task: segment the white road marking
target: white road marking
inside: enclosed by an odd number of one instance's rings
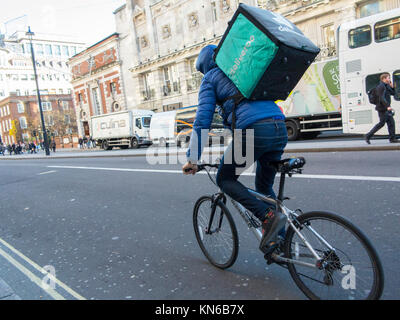
[[[294,178],[317,179],[347,180],[370,181],[395,182],[400,182],[400,177],[393,177],[371,176],[362,176],[340,175],[324,175],[302,174],[298,174],[291,176]],[[72,169],[90,170],[109,171],[132,172],[140,172],[161,173],[165,173],[182,174],[182,170],[170,170],[148,169],[140,169],[118,168],[92,167],[70,166],[48,166],[49,168]],[[245,172],[241,175],[250,176],[255,176],[255,173],[251,172]],[[206,172],[200,172],[197,174],[206,174]]]
[[[37,175],[43,175],[58,172],[54,170],[53,171],[49,171],[40,173]]]
[[[37,277],[30,271],[2,250],[0,248],[0,254],[16,267],[22,272],[31,280],[43,289],[50,295],[55,299],[60,300],[64,300],[66,299],[54,290],[42,288],[41,283],[42,280]],[[4,240],[0,238],[0,244],[2,244],[14,253],[24,260],[34,268],[40,272],[43,273],[43,268],[42,268]],[[86,300],[85,298],[77,293],[72,289],[62,282],[50,274],[46,275],[53,281],[67,292],[72,296],[79,300]]]

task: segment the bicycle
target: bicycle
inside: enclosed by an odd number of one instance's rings
[[[277,200],[248,188],[255,197],[272,205],[287,217],[284,237],[278,236],[274,244],[264,256],[268,264],[274,263],[288,269],[291,276],[298,287],[309,299],[379,299],[382,295],[384,284],[384,277],[382,265],[376,251],[369,240],[360,229],[346,219],[334,213],[322,211],[303,213],[300,209],[292,210],[283,205],[284,201],[290,199],[284,196],[285,178],[294,174],[301,174],[305,163],[305,158],[297,157],[270,163],[280,175],[279,192]],[[239,242],[238,234],[234,220],[227,206],[228,197],[248,227],[254,234],[259,243],[262,237],[261,224],[255,216],[240,204],[219,190],[215,194],[202,196],[196,201],[193,212],[193,221],[196,238],[202,251],[211,264],[221,269],[229,268],[234,264],[238,256]],[[219,164],[200,164],[197,171],[205,170],[211,181],[217,186],[215,179],[211,173],[212,168],[218,168]]]

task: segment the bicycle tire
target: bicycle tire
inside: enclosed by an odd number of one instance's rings
[[[359,241],[366,252],[371,264],[371,270],[374,275],[369,277],[374,279],[370,289],[364,290],[366,297],[362,300],[372,300],[379,299],[382,294],[384,286],[384,275],[382,265],[377,253],[370,241],[358,227],[346,219],[336,214],[328,212],[311,212],[300,215],[297,219],[301,226],[309,222],[312,228],[316,220],[323,220],[332,222],[342,227]],[[316,300],[322,299],[321,296],[314,292],[304,283],[309,277],[298,272],[298,267],[292,263],[287,264],[291,276],[298,287],[309,299]],[[296,234],[293,228],[289,227],[285,238],[284,249],[285,256],[290,259],[293,258],[292,250],[293,246],[292,242],[293,238]],[[331,243],[336,250],[333,259],[331,258],[330,263],[342,264],[339,256],[343,256],[343,258],[349,259],[352,267],[357,260],[351,260],[348,255],[337,246]],[[333,282],[329,285],[326,284],[325,290],[329,291],[328,287],[333,286],[334,279],[330,271],[329,275],[325,274],[324,281]],[[348,291],[342,291],[346,295],[348,299],[355,299],[356,293]],[[363,256],[355,248],[355,243],[350,241],[347,245],[360,255]],[[297,249],[295,244],[294,255],[298,254],[299,249],[297,243]],[[339,290],[350,290],[343,287],[343,278],[341,284],[342,289],[337,286]],[[359,272],[354,266],[354,275]],[[335,240],[339,238],[339,234],[333,237]],[[360,280],[354,276],[357,281],[357,287]],[[343,274],[342,266],[338,269]],[[319,234],[325,238],[324,233]],[[304,282],[301,276],[305,276]],[[354,280],[354,288],[356,288],[355,282]],[[334,298],[343,300],[343,298]]]
[[[210,240],[213,235],[206,235],[204,229],[206,225],[208,225],[209,220],[207,219],[201,223],[201,227],[199,224],[199,211],[206,202],[211,203],[208,207],[207,217],[208,219],[211,212],[211,205],[213,200],[211,196],[203,196],[196,201],[193,212],[193,225],[197,241],[203,253],[211,264],[221,269],[225,269],[231,267],[235,262],[238,255],[239,243],[237,230],[233,219],[228,209],[222,201],[218,201],[216,211],[213,222],[213,226],[222,217],[223,224],[225,221],[224,217],[226,217],[227,225],[225,222],[224,227],[229,228],[231,234],[230,235],[232,243],[231,251],[223,261],[217,261],[215,256],[210,251],[204,243],[204,239]],[[217,234],[221,231],[219,231],[214,234]]]

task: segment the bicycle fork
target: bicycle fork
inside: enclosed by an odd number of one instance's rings
[[[205,233],[209,235],[212,234],[212,233],[220,230],[222,224],[223,214],[220,215],[218,226],[215,231],[211,230],[211,229],[215,214],[218,202],[221,201],[224,203],[226,203],[226,198],[224,194],[222,193],[217,193],[219,194],[214,194],[212,197],[212,204],[210,217],[207,229],[206,228]]]

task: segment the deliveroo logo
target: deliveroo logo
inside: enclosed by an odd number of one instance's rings
[[[234,60],[234,64],[230,70],[229,72],[229,76],[232,77],[235,75],[244,57],[246,56],[247,52],[251,46],[255,39],[255,38],[252,34],[249,41],[247,41],[241,52],[239,57],[238,57]]]
[[[281,30],[279,31],[288,31],[286,30],[282,30],[285,29],[282,25],[285,25],[287,30],[289,27],[291,30],[295,30],[294,29],[291,23],[283,17],[280,15],[273,12],[269,12],[274,16],[273,20],[274,20],[280,25],[279,29]]]

